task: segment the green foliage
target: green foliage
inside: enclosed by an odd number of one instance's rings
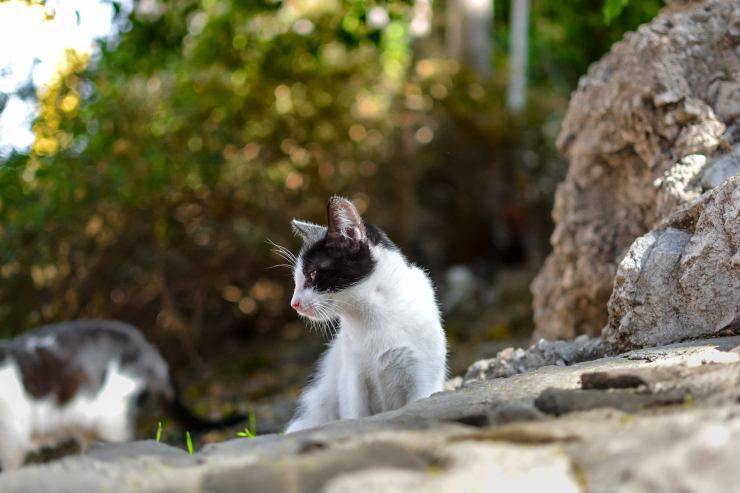
[[[606,4],[617,3],[621,5],[623,0],[570,0],[565,2],[531,2],[530,52],[531,56],[530,77],[538,90],[554,89],[559,93],[569,94],[574,88],[579,77],[584,74],[589,65],[610,49],[612,44],[622,38],[626,31],[635,29],[639,24],[647,22],[656,16],[663,1],[659,0],[627,0],[617,12],[605,23]],[[498,56],[496,62],[497,71],[507,71],[507,53],[509,42],[509,9],[511,2],[495,2],[495,37]]]
[[[0,292],[0,316],[13,331],[48,320],[101,314],[140,322],[149,332],[155,323],[162,339],[175,337],[192,359],[207,324],[210,337],[231,329],[239,320],[259,318],[271,325],[270,318],[282,316],[287,287],[281,275],[263,270],[274,262],[265,238],[290,244],[289,219],[300,214],[319,220],[326,197],[377,173],[385,147],[390,144],[397,121],[387,118],[407,71],[410,53],[405,21],[408,5],[402,1],[388,4],[391,21],[382,31],[364,25],[365,4],[349,3],[338,9],[327,6],[299,13],[273,3],[188,1],[166,3],[164,12],[150,17],[130,16],[131,28],[114,47],[105,47],[95,70],[83,71],[84,63],[71,53],[69,67],[42,97],[41,117],[34,127],[39,138],[30,156],[3,167],[1,218],[5,228],[0,234],[5,291]],[[369,196],[369,186],[359,182],[349,193],[360,203]],[[307,21],[311,35],[296,33],[299,20]]]
[[[605,24],[608,25],[617,17],[621,14],[624,9],[628,4],[630,0],[605,0],[602,9]]]
[[[129,27],[92,62],[71,52],[59,78],[40,94],[35,146],[28,155],[13,155],[0,169],[0,321],[7,336],[45,322],[78,317],[116,317],[138,325],[175,361],[182,355],[196,363],[225,340],[282,330],[296,334],[285,322],[291,279],[268,266],[276,263],[266,239],[295,248],[288,224],[293,216],[323,222],[325,199],[333,193],[348,195],[375,222],[382,224],[410,255],[436,272],[452,264],[483,258],[499,260],[516,241],[545,248],[552,191],[564,168],[552,145],[559,117],[578,76],[623,33],[654,14],[658,0],[631,1],[620,17],[604,30],[599,7],[588,1],[534,3],[531,109],[520,118],[511,118],[504,108],[505,68],[501,61],[495,78],[485,83],[446,57],[439,37],[416,42],[410,37],[411,1],[243,2],[232,0],[155,1],[157,8],[135,10],[124,22]],[[379,5],[387,9],[389,24],[375,28],[368,20],[368,10]],[[497,24],[496,35],[505,37],[506,27]],[[509,18],[496,10],[499,24]],[[505,54],[505,40],[496,49]]]

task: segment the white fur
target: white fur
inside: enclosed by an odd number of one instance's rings
[[[54,335],[48,335],[43,337],[31,337],[27,339],[25,345],[26,349],[30,352],[42,348],[53,348],[56,343]]]
[[[298,412],[287,428],[287,432],[315,427],[336,419],[353,419],[392,409],[442,390],[446,374],[446,341],[431,281],[421,269],[408,263],[399,251],[371,245],[371,253],[377,262],[373,273],[358,284],[336,293],[320,293],[305,288],[300,258],[294,272],[295,290],[292,302],[300,303],[299,313],[313,320],[340,319],[339,329],[319,363],[313,380],[301,395]],[[405,355],[401,365],[388,365],[387,355],[397,353]],[[410,384],[411,380],[410,393],[400,392]],[[399,402],[398,395],[405,395]]]
[[[35,451],[46,445],[56,445],[70,439],[75,439],[84,447],[90,439],[99,439],[107,441],[127,441],[133,438],[133,409],[136,394],[145,383],[122,372],[115,361],[108,365],[105,381],[97,393],[91,395],[80,392],[70,401],[60,406],[53,396],[37,399],[27,393],[23,385],[20,371],[12,360],[0,367],[0,455],[0,460],[3,470],[15,469],[22,464],[27,453]]]

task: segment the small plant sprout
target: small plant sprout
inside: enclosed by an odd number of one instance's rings
[[[187,450],[190,455],[194,454],[194,450],[192,440],[189,431],[186,431],[186,442]]]
[[[160,420],[157,424],[157,428],[156,432],[155,439],[157,442],[161,442],[162,435],[163,431],[163,426],[161,421]]]
[[[235,433],[238,437],[247,438],[256,438],[256,416],[254,411],[250,411],[248,417],[248,425],[243,431]]]
[[[242,431],[236,433],[236,436],[243,438],[255,438],[255,435],[250,431],[248,427],[244,427],[246,428]]]

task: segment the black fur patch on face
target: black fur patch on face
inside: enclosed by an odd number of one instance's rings
[[[305,287],[310,287],[319,292],[336,292],[347,288],[358,283],[371,274],[377,262],[372,257],[368,243],[344,238],[338,241],[325,238],[310,246],[302,255],[303,272],[305,280]]]
[[[372,224],[364,223],[368,242],[361,242],[345,238],[341,240],[332,240],[325,237],[310,246],[301,254],[305,283],[305,287],[312,287],[318,292],[336,292],[347,288],[360,282],[372,273],[376,263],[370,253],[369,245],[378,246],[391,250],[399,249],[380,228]],[[312,281],[310,274],[315,271],[315,276]]]

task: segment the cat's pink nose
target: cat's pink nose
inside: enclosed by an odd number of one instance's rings
[[[300,306],[300,302],[298,301],[293,301],[292,300],[291,305],[292,308],[297,310]]]

